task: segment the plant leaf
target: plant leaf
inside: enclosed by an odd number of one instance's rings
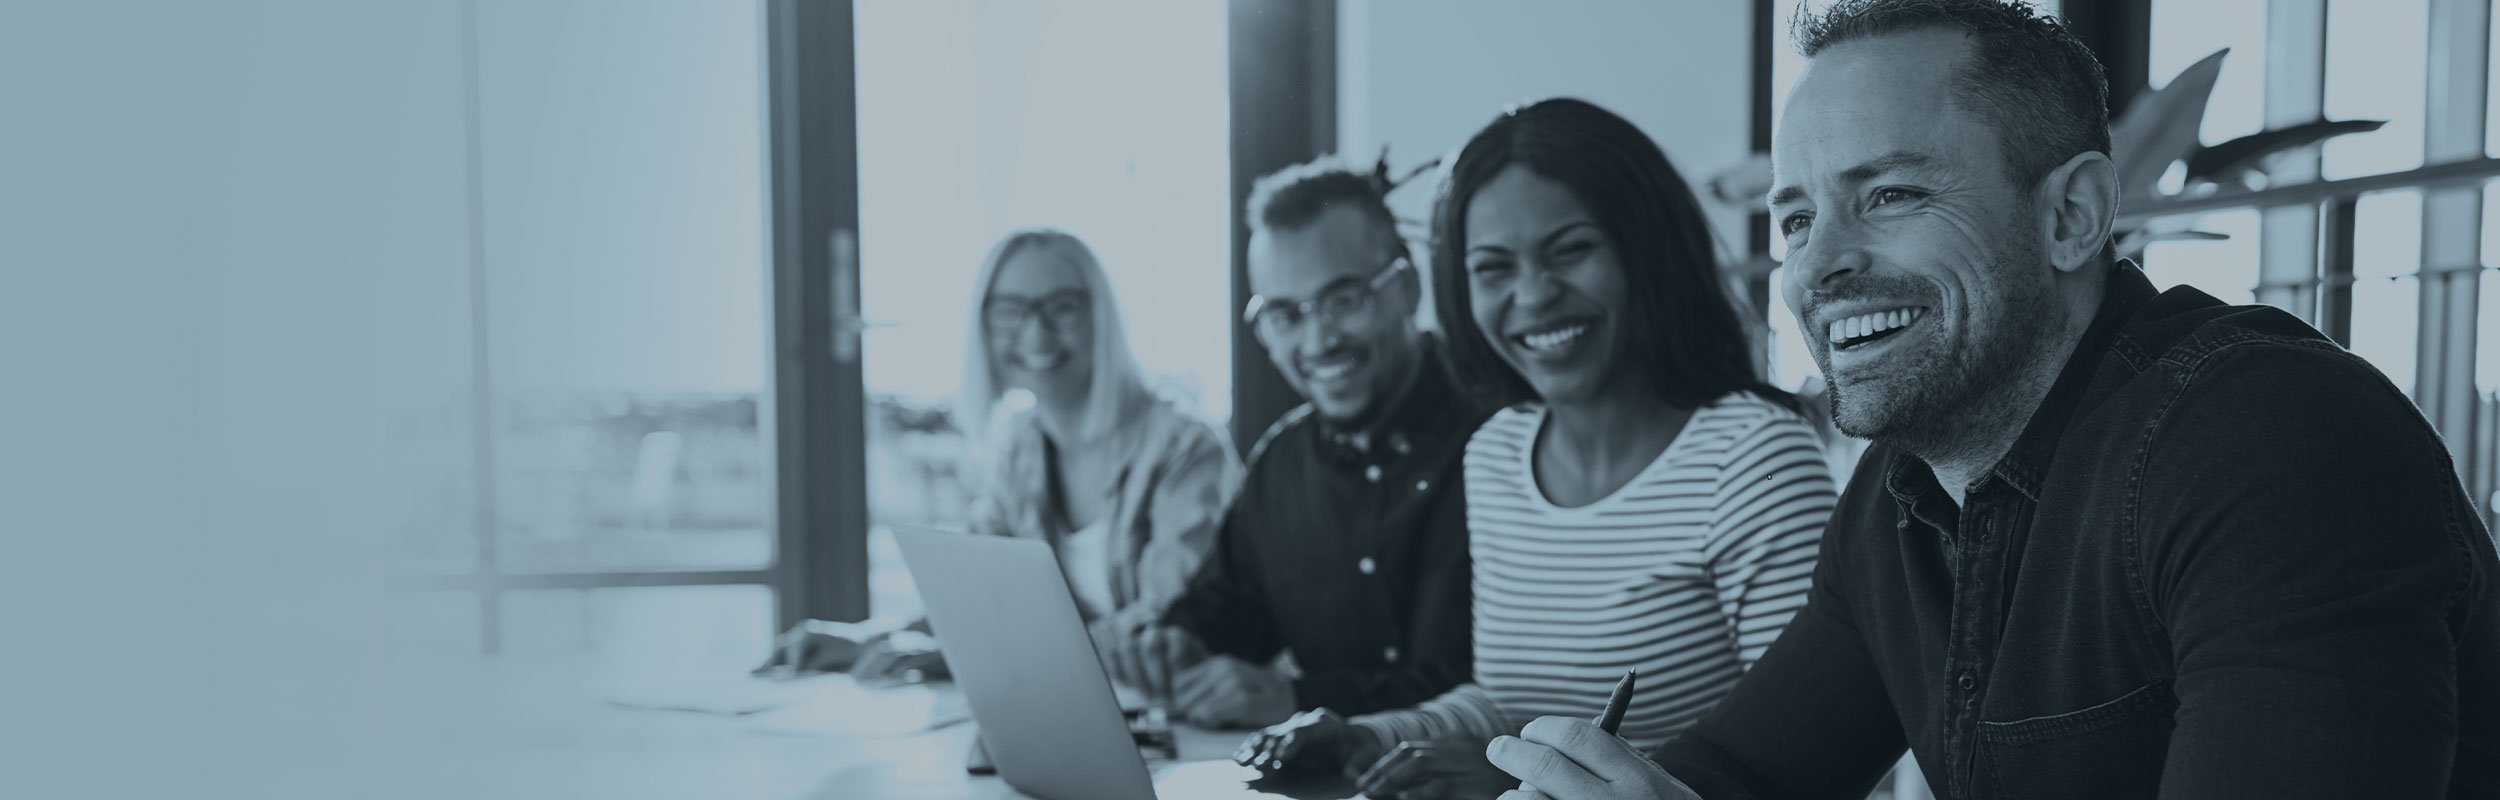
[[[1703,183],[1707,190],[1707,195],[1721,204],[1759,211],[1773,181],[1769,154],[1755,153],[1708,177]]]
[[[2143,242],[2165,238],[2172,234],[2186,231],[2192,228],[2202,219],[2202,215],[2171,215],[2148,219],[2133,225],[2114,225],[2111,236],[2120,246],[2122,256],[2128,256],[2127,243],[2131,238],[2139,240],[2134,246],[2140,248]]]
[[[2318,143],[2335,136],[2379,130],[2386,121],[2380,120],[2318,120],[2289,127],[2265,131],[2241,137],[2201,150],[2188,159],[2187,178],[2190,182],[2202,180],[2220,183],[2239,178],[2252,171],[2259,171],[2266,158],[2275,154]]]
[[[2171,163],[2191,155],[2199,144],[2198,133],[2203,115],[2228,50],[2223,48],[2188,67],[2161,89],[2142,92],[2112,127],[2112,155],[2120,178],[2123,206],[2126,200],[2148,200],[2156,197],[2155,186]]]
[[[2185,240],[2210,241],[2229,240],[2229,235],[2214,232],[2194,230],[2164,231],[2139,230],[2120,237],[2115,247],[2118,256],[2122,258],[2137,258],[2149,244],[2160,241]]]

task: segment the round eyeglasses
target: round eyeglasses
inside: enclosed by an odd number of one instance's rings
[[[1309,321],[1315,317],[1334,330],[1365,329],[1376,323],[1377,292],[1410,263],[1404,254],[1395,255],[1367,280],[1343,279],[1322,290],[1313,299],[1297,301],[1254,296],[1245,307],[1244,318],[1264,347],[1274,348],[1302,336]]]
[[[1089,308],[1088,295],[1081,289],[1062,289],[1034,299],[1009,295],[994,295],[984,303],[982,312],[984,323],[992,335],[1005,335],[1019,331],[1027,320],[1039,317],[1052,331],[1064,331],[1084,319]]]

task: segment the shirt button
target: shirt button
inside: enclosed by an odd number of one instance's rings
[[[1427,491],[1429,487],[1429,480],[1419,480],[1416,484],[1415,488],[1419,492]]]
[[[1974,676],[1968,672],[1963,672],[1957,680],[1957,684],[1963,691],[1970,691],[1975,689],[1977,683]]]
[[[1908,519],[1902,518],[1896,522],[1896,528],[1900,530],[1905,530],[1909,525]]]
[[[1389,646],[1384,649],[1383,657],[1388,663],[1396,663],[1400,655],[1398,648],[1394,646]]]
[[[1371,575],[1375,573],[1377,564],[1374,559],[1370,557],[1363,557],[1357,563],[1357,568],[1362,574]]]
[[[1377,464],[1366,467],[1364,474],[1367,482],[1377,483],[1381,478],[1383,472]]]

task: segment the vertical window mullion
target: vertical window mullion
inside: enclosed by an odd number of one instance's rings
[[[479,20],[476,0],[462,3],[461,20],[465,151],[465,180],[470,291],[469,302],[471,329],[471,410],[477,553],[475,572],[478,581],[481,652],[492,655],[500,650],[501,588],[499,581],[497,491],[492,408],[489,315],[485,230],[482,100],[480,94]]]
[[[2474,434],[2475,304],[2478,300],[2482,190],[2477,186],[2438,188],[2424,192],[2419,321],[2415,397],[2425,413],[2450,442],[2471,442]],[[2478,159],[2484,157],[2491,0],[2432,0],[2428,33],[2424,162],[2428,164]],[[2456,448],[2462,468],[2466,448]]]
[[[2272,0],[2268,7],[2264,81],[2264,126],[2271,129],[2308,122],[2323,116],[2327,19],[2326,0]],[[2261,210],[2259,280],[2255,300],[2287,310],[2315,324],[2325,322],[2322,292],[2317,291],[2323,230],[2318,205],[2289,205]],[[2269,179],[2291,185],[2320,178],[2320,156],[2313,150],[2284,157],[2283,163],[2269,169]],[[2348,332],[2338,341],[2349,341]]]

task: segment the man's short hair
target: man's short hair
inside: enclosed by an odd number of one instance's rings
[[[1800,9],[1792,24],[1791,39],[1798,53],[1810,58],[1831,45],[1883,35],[1932,28],[1960,29],[1971,35],[1972,53],[1958,68],[1953,101],[1995,130],[2010,174],[2020,186],[2032,186],[2075,155],[2087,152],[2111,152],[2106,74],[2094,54],[2054,17],[2017,0],[1838,0],[1819,14]]]
[[[1338,156],[1324,156],[1309,162],[1291,166],[1259,178],[1252,186],[1247,206],[1249,225],[1253,231],[1295,230],[1313,224],[1326,210],[1338,207],[1356,208],[1394,237],[1398,228],[1385,199],[1391,187],[1384,164],[1360,167]]]

